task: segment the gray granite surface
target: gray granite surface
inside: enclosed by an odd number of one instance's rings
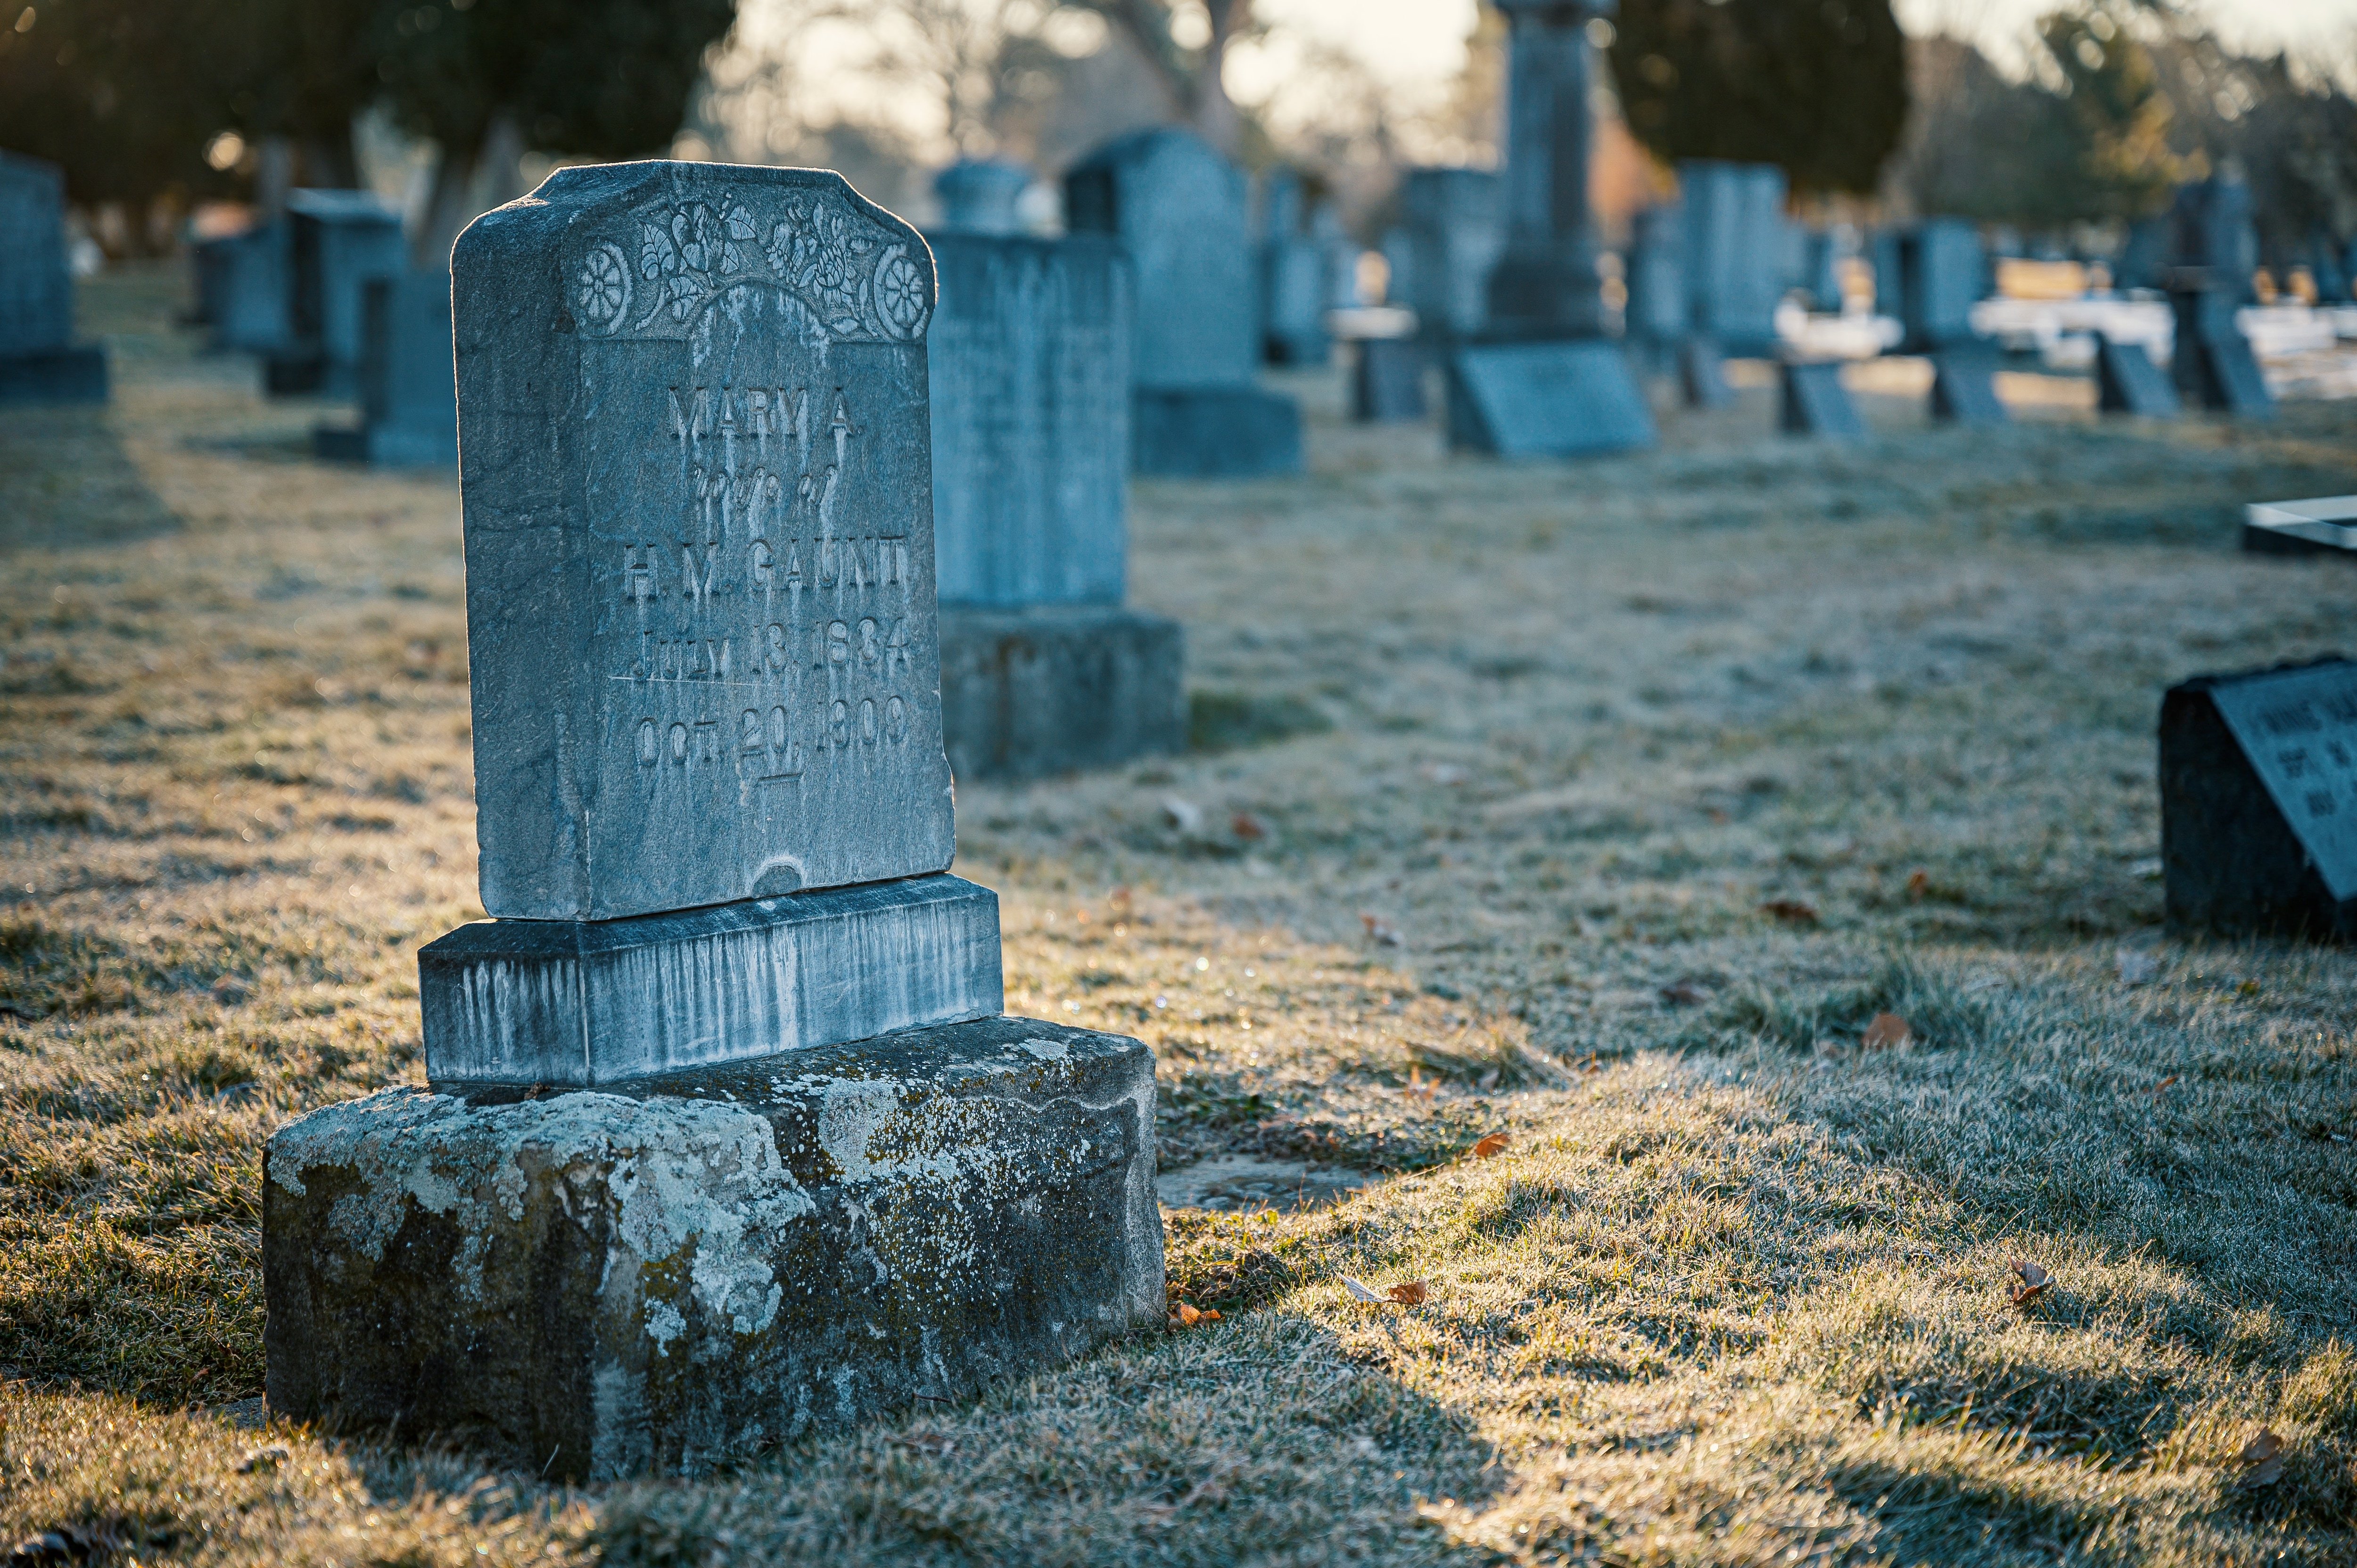
[[[1683,211],[1684,275],[1691,327],[1716,338],[1725,353],[1746,357],[1771,353],[1778,343],[1772,316],[1784,290],[1779,263],[1787,184],[1783,171],[1775,166],[1687,159],[1677,166]]]
[[[0,151],[0,358],[31,355],[67,347],[73,336],[73,295],[65,246],[62,172],[54,163]]]
[[[953,853],[949,774],[941,742],[925,337],[935,304],[933,261],[922,239],[831,173],[690,163],[640,163],[561,169],[530,197],[477,220],[456,246],[454,301],[482,900],[494,917],[605,918],[940,872]]]
[[[941,623],[945,746],[958,779],[1026,779],[1110,767],[1140,756],[1182,752],[1187,741],[1183,628],[1174,620],[1115,606],[1060,606],[1022,609],[944,607]]]
[[[1260,331],[1244,174],[1200,137],[1182,128],[1157,128],[1135,133],[1107,145],[1073,167],[1066,176],[1066,220],[1071,232],[1112,234],[1126,248],[1135,270],[1136,306],[1132,374],[1139,388],[1171,389],[1250,385],[1259,360]]]
[[[1509,457],[1590,456],[1650,447],[1658,440],[1652,412],[1620,346],[1607,341],[1591,339],[1464,347],[1455,351],[1449,361],[1448,430],[1452,447]]]

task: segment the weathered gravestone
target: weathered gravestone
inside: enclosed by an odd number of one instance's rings
[[[1032,184],[1030,172],[1017,164],[997,160],[966,160],[948,166],[934,177],[934,191],[942,210],[937,231],[1006,236],[1021,235],[1026,227],[1020,209],[1021,199]]]
[[[2250,504],[2246,508],[2241,544],[2246,553],[2275,554],[2325,554],[2357,560],[2357,495]]]
[[[268,1397],[286,1415],[432,1433],[553,1477],[705,1471],[794,1437],[1056,1362],[1163,1314],[1150,1054],[1135,1040],[1003,1016],[996,897],[946,875],[952,825],[937,695],[926,339],[936,292],[922,239],[829,173],[651,162],[569,169],[469,228],[453,252],[482,899],[496,919],[451,932],[419,955],[428,1089],[399,1088],[296,1119],[266,1147],[263,1219]]]
[[[2179,187],[2171,213],[2171,263],[2160,273],[2173,309],[2175,331],[2171,364],[2171,376],[2182,398],[2200,406],[2248,417],[2266,417],[2273,413],[2273,400],[2235,313],[2252,295],[2257,248],[2249,187],[2239,181],[2214,177]]]
[[[1997,360],[1994,350],[1975,344],[1943,347],[1931,355],[1933,372],[1930,408],[1934,420],[1973,426],[1996,426],[2010,423],[2009,413],[1994,387]]]
[[[362,349],[360,371],[361,419],[357,426],[322,424],[314,429],[314,451],[322,457],[398,467],[450,467],[457,460],[457,426],[452,355],[450,279],[447,272],[408,272],[394,279],[371,279],[364,285]]]
[[[1269,171],[1263,188],[1262,308],[1265,356],[1273,364],[1321,366],[1330,359],[1331,345],[1326,323],[1332,233],[1321,231],[1319,220],[1327,215],[1311,200],[1303,177],[1295,170],[1281,167]]]
[[[1723,352],[1743,358],[1771,355],[1779,345],[1774,315],[1784,291],[1778,263],[1785,220],[1786,176],[1780,166],[1687,159],[1677,165],[1684,240],[1683,267],[1691,328],[1716,339]]]
[[[1298,472],[1303,463],[1300,412],[1294,401],[1254,385],[1260,358],[1260,336],[1243,174],[1192,132],[1165,127],[1132,134],[1100,149],[1066,175],[1066,220],[1071,232],[1113,235],[1128,250],[1135,270],[1136,294],[1133,349],[1132,472],[1146,475],[1222,477]]]
[[[1897,254],[1900,275],[1900,314],[1905,335],[1900,347],[1910,353],[1926,353],[1975,339],[1970,310],[1986,293],[1988,264],[1976,226],[1961,219],[1939,218],[1926,220],[1900,235]]]
[[[1865,438],[1869,433],[1841,379],[1839,361],[1785,361],[1781,368],[1780,427],[1789,434],[1846,441]]]
[[[241,233],[211,242],[199,263],[212,273],[212,303],[209,308],[210,345],[214,350],[254,353],[267,358],[286,352],[292,339],[288,275],[288,227],[283,220],[253,226]]]
[[[1448,413],[1451,445],[1459,448],[1513,458],[1593,456],[1651,446],[1657,438],[1652,413],[1619,347],[1605,339],[1582,341],[1475,345],[1458,349],[1449,365]]]
[[[1394,298],[1416,312],[1420,334],[1427,344],[1437,345],[1471,337],[1480,331],[1485,318],[1488,280],[1506,243],[1501,177],[1485,169],[1422,167],[1407,169],[1401,185],[1401,219],[1396,252],[1405,261],[1391,292]]]
[[[1681,397],[1687,407],[1718,409],[1732,407],[1737,400],[1734,391],[1726,379],[1723,359],[1714,339],[1700,336],[1691,336],[1678,346],[1677,366]]]
[[[1428,417],[1425,384],[1426,356],[1424,347],[1410,336],[1388,338],[1361,338],[1356,340],[1352,376],[1352,416],[1361,423],[1419,423]]]
[[[102,403],[108,396],[107,361],[102,348],[73,342],[73,289],[65,249],[62,172],[53,164],[0,151],[0,403]]]
[[[407,263],[398,213],[367,191],[304,188],[290,194],[287,210],[287,345],[265,360],[265,385],[272,393],[349,395],[358,391],[363,337],[366,283],[400,276]]]
[[[1689,336],[1688,305],[1684,276],[1683,210],[1674,202],[1643,208],[1632,215],[1631,242],[1623,263],[1627,297],[1624,314],[1625,337],[1632,355],[1652,371],[1673,368],[1678,348]]]
[[[2173,927],[2235,934],[2265,932],[2347,940],[2357,937],[2357,663],[2335,657],[2309,664],[2192,679],[2170,689],[2163,701],[2159,732],[2162,848],[2168,918]]]
[[[933,489],[941,621],[942,722],[948,757],[958,778],[1044,776],[1184,747],[1183,630],[1175,621],[1125,608],[1127,471],[1133,285],[1130,265],[1116,242],[1097,234],[1050,242],[945,233],[935,245],[941,300],[929,332]]]
[[[2118,341],[2097,336],[2097,371],[2100,412],[2158,418],[2175,418],[2182,410],[2171,381],[2157,367],[2141,343]]]

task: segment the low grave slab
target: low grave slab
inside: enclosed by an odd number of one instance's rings
[[[1652,413],[1622,352],[1613,344],[1590,338],[1528,343],[1476,345],[1459,349],[1450,357],[1448,403],[1449,442],[1453,448],[1512,457],[1597,456],[1648,448],[1658,441]]]
[[[2242,541],[2244,551],[2255,553],[2357,555],[2357,495],[2250,504],[2246,508]]]

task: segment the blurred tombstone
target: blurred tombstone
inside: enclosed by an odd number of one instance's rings
[[[108,365],[103,348],[74,343],[74,296],[65,242],[62,170],[53,164],[0,151],[0,403],[103,403],[108,398]]]
[[[2141,342],[2115,341],[2099,334],[2097,341],[2097,372],[2100,412],[2153,418],[2175,418],[2182,409],[2171,380],[2156,365]]]
[[[1658,439],[1651,410],[1619,347],[1602,338],[1519,344],[1482,344],[1461,347],[1452,355],[1449,371],[1449,435],[1451,447],[1508,457],[1590,456],[1651,446]]]
[[[2176,318],[2170,372],[2181,397],[2199,406],[2247,417],[2265,417],[2273,412],[2273,401],[2235,313],[2252,296],[2257,249],[2249,188],[2240,181],[2213,177],[2179,187],[2171,214],[2171,263],[2161,275]]]
[[[1682,399],[1689,408],[1722,409],[1734,405],[1736,395],[1726,379],[1723,360],[1714,340],[1704,336],[1689,336],[1678,348],[1678,376]]]
[[[1840,313],[1844,307],[1840,269],[1845,256],[1840,236],[1830,230],[1803,230],[1802,267],[1798,286],[1808,295],[1813,308],[1821,313]]]
[[[1716,338],[1723,353],[1743,358],[1773,353],[1779,342],[1773,317],[1783,293],[1779,261],[1787,177],[1779,166],[1688,159],[1678,166],[1684,231],[1684,275],[1691,328]]]
[[[2273,413],[2274,402],[2249,341],[2235,321],[2234,309],[2224,290],[2172,287],[2169,295],[2175,316],[2175,335],[2171,364],[2172,377],[2182,398],[2201,407],[2245,417],[2266,417]]]
[[[314,449],[317,456],[391,467],[457,467],[457,430],[452,342],[450,278],[447,271],[426,270],[368,280],[363,286],[364,314],[360,382],[361,422],[355,426],[321,424],[314,430]]]
[[[2312,231],[2306,249],[2307,262],[2320,306],[2348,305],[2351,299],[2351,280],[2344,268],[2342,256],[2339,253],[2329,233],[2319,227]]]
[[[2158,289],[2160,285],[2160,273],[2169,259],[2173,224],[2167,215],[2137,220],[2130,225],[2114,276],[2114,287],[2122,293],[2131,289]]]
[[[2247,504],[2241,542],[2245,553],[2267,554],[2322,554],[2357,561],[2357,495]]]
[[[2236,936],[2265,934],[2346,941],[2357,938],[2357,662],[2331,658],[2303,665],[2194,678],[2171,688],[2163,700],[2159,730],[2162,857],[2168,921],[2178,929]]]
[[[285,352],[290,341],[287,225],[282,218],[209,243],[211,267],[216,278],[210,342],[214,350],[274,355]]]
[[[1190,131],[1162,127],[1133,134],[1099,149],[1066,175],[1066,221],[1071,232],[1112,234],[1125,245],[1135,267],[1135,306],[1133,348],[1132,472],[1147,475],[1219,477],[1298,472],[1303,462],[1300,410],[1291,399],[1262,391],[1254,384],[1261,349],[1253,249],[1246,220],[1246,185],[1242,172]]]
[[[1352,415],[1361,423],[1421,423],[1428,414],[1424,381],[1427,350],[1411,337],[1362,338],[1356,340],[1352,379]]]
[[[1480,330],[1485,317],[1488,279],[1505,246],[1502,188],[1498,174],[1478,169],[1426,167],[1408,169],[1402,183],[1402,217],[1390,298],[1415,311],[1422,338],[1435,345],[1471,337]]]
[[[1059,241],[951,232],[932,242],[941,298],[927,337],[944,743],[955,778],[1038,778],[1184,748],[1183,629],[1173,620],[1125,608],[1133,274],[1118,243],[1091,233]]]
[[[1631,237],[1624,270],[1628,296],[1624,316],[1625,335],[1631,350],[1652,368],[1667,368],[1688,334],[1687,300],[1684,276],[1682,209],[1675,204],[1659,204],[1640,209],[1632,216]]]
[[[1841,379],[1838,361],[1786,361],[1782,364],[1779,426],[1788,434],[1842,441],[1864,439],[1869,433]]]
[[[299,189],[289,195],[286,221],[289,234],[289,345],[266,360],[266,385],[271,393],[350,395],[358,391],[361,353],[365,285],[371,280],[395,278],[405,269],[407,258],[398,213],[370,192],[338,189]]]
[[[1604,319],[1596,225],[1589,201],[1589,166],[1594,140],[1591,106],[1592,46],[1586,28],[1589,17],[1615,8],[1609,0],[1497,0],[1509,23],[1502,171],[1506,244],[1488,281],[1483,337],[1492,342],[1580,339],[1602,335]]]
[[[2222,295],[2230,305],[2240,306],[2253,302],[2258,248],[2250,188],[2244,181],[2214,177],[2178,187],[2168,219],[2169,245],[2167,260],[2171,272],[2163,284],[2174,293],[2191,285],[2181,274],[2195,269],[2206,274],[2206,291]]]
[[[1934,421],[1974,426],[1996,426],[2010,423],[2010,414],[1996,392],[1994,379],[1997,364],[1996,353],[1986,348],[1967,345],[1939,349],[1931,356],[1933,372],[1930,411]]]
[[[1031,174],[1024,166],[1002,160],[963,160],[943,168],[934,178],[934,191],[942,210],[937,228],[940,232],[1006,236],[1021,234],[1027,229],[1019,210],[1022,199],[1031,184]]]
[[[1986,294],[1989,265],[1976,227],[1964,219],[1938,218],[1927,220],[1900,236],[1900,317],[1905,334],[1900,346],[1907,352],[1924,353],[1975,339],[1971,310]]]
[[[1327,245],[1314,231],[1307,189],[1301,176],[1290,168],[1271,169],[1265,182],[1262,254],[1263,316],[1266,357],[1272,364],[1320,366],[1330,357],[1330,345],[1326,326],[1329,287]]]
[[[1904,317],[1904,291],[1901,236],[1897,229],[1884,228],[1871,231],[1863,249],[1873,276],[1875,314],[1896,320]]]

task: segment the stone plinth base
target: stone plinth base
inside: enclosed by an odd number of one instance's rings
[[[1652,447],[1658,438],[1651,409],[1619,345],[1599,338],[1544,342],[1484,344],[1459,349],[1449,361],[1448,434],[1450,447],[1509,457],[1571,456],[1602,455]]]
[[[54,349],[24,355],[0,355],[0,404],[56,404],[104,403],[109,398],[108,364],[104,349],[93,345]]]
[[[436,1087],[469,1083],[587,1086],[995,1015],[1003,1007],[1000,927],[996,893],[952,875],[935,875],[605,921],[496,920],[464,925],[420,950],[419,976],[427,1077]]]
[[[1155,1178],[1153,1058],[1138,1040],[1003,1017],[532,1100],[397,1089],[312,1112],[280,1128],[265,1150],[264,1219],[268,1400],[273,1412],[417,1439],[450,1440],[518,1470],[571,1479],[706,1471],[813,1431],[840,1429],[923,1398],[956,1402],[995,1379],[1034,1372],[1164,1316],[1164,1264]]]
[[[361,463],[388,467],[455,467],[457,460],[455,428],[446,435],[424,433],[397,426],[322,423],[313,426],[313,456],[327,461]]]
[[[1074,770],[1112,767],[1139,756],[1178,752],[1185,747],[1184,632],[1178,621],[1114,606],[1071,606],[1005,609],[943,607],[940,614],[944,745],[956,778],[1039,778]]]
[[[1301,413],[1294,400],[1247,385],[1176,389],[1137,389],[1133,398],[1132,472],[1148,477],[1238,478],[1299,473],[1304,465]]]

